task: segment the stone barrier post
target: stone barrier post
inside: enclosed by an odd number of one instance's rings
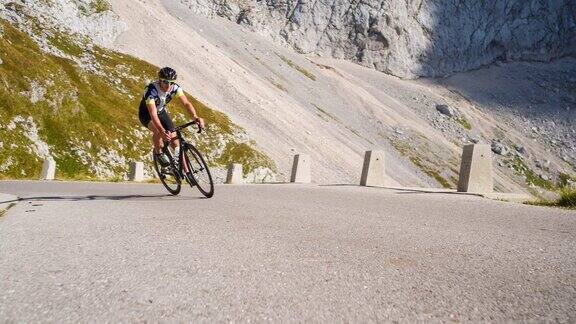
[[[40,180],[54,180],[55,177],[56,165],[55,161],[52,159],[46,159],[48,160],[44,160],[40,177]]]
[[[129,179],[130,181],[139,182],[143,181],[144,179],[144,166],[143,162],[131,162],[130,166]]]
[[[311,165],[310,156],[307,154],[299,154],[294,156],[290,182],[295,183],[311,183]]]
[[[360,184],[362,186],[385,186],[385,167],[384,152],[379,150],[373,150],[371,151],[366,151],[364,159],[362,172]]]
[[[492,154],[490,145],[482,144],[471,144],[469,145],[465,145],[463,149],[462,158],[459,176],[458,188],[458,192],[487,193],[493,192],[493,187]]]
[[[238,164],[234,163],[228,166],[227,176],[226,180],[226,184],[239,184],[243,182],[243,169],[242,164]]]

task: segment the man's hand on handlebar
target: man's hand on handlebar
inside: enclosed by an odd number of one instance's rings
[[[203,119],[204,118],[196,117],[194,120],[198,125],[200,129],[204,129],[205,127],[205,123]]]
[[[169,131],[170,130],[166,130],[164,131],[166,132],[162,133],[162,137],[164,141],[168,142],[172,139],[174,135],[173,132]]]

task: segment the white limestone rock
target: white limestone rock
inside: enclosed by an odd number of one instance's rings
[[[576,7],[573,0],[557,0],[493,1],[485,2],[469,0],[455,2],[446,0],[437,1],[375,0],[359,2],[348,0],[313,1],[303,0],[281,1],[263,1],[251,0],[240,2],[232,0],[179,0],[194,12],[209,16],[218,15],[247,26],[280,42],[289,44],[302,53],[312,53],[355,61],[363,65],[404,78],[415,78],[421,76],[444,76],[454,72],[471,70],[490,63],[514,60],[533,60],[548,61],[554,58],[576,53]]]

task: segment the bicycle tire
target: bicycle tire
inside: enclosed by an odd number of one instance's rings
[[[193,177],[193,181],[187,178],[187,180],[191,187],[196,186],[201,193],[207,198],[211,198],[214,194],[214,183],[209,168],[200,152],[192,145],[186,144],[183,148],[181,159],[182,161],[186,156],[186,163],[188,168],[193,171],[189,174]]]
[[[154,166],[158,176],[163,185],[168,191],[171,195],[178,195],[181,190],[181,180],[179,176],[176,172],[176,167],[171,159],[170,164],[169,171],[165,172],[161,172],[162,168],[154,153],[153,155]],[[168,176],[173,178],[172,180],[168,178]]]

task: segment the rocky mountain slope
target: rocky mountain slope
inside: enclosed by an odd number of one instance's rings
[[[44,22],[22,5],[11,3],[6,6],[6,20],[0,19],[0,118],[0,178],[37,178],[43,159],[54,159],[58,163],[58,178],[125,180],[130,161],[149,161],[151,143],[148,131],[138,125],[137,110],[143,88],[157,73],[157,67],[133,57],[102,48],[77,34],[69,34],[62,30],[49,28],[50,24]],[[276,168],[273,162],[255,149],[243,129],[232,123],[226,115],[209,108],[188,94],[191,100],[210,125],[203,135],[190,134],[207,155],[214,167],[222,169],[230,162],[242,160],[251,177],[272,175]],[[175,113],[176,121],[181,123],[186,120],[182,113]],[[148,174],[152,173],[149,164]],[[221,170],[217,175],[222,178]]]
[[[403,80],[344,60],[295,53],[291,48],[270,40],[271,34],[218,16],[210,18],[195,14],[198,10],[188,2],[151,0],[144,1],[110,0],[110,9],[96,15],[95,21],[108,14],[116,22],[97,34],[110,36],[98,39],[82,28],[75,28],[75,32],[92,39],[98,44],[135,56],[157,65],[171,65],[179,70],[183,86],[210,107],[217,107],[246,129],[247,134],[277,165],[277,179],[287,178],[293,153],[310,153],[313,160],[314,181],[321,183],[356,183],[359,178],[364,150],[376,148],[385,150],[390,185],[455,187],[462,145],[478,142],[492,144],[495,153],[496,189],[502,191],[527,191],[540,194],[571,181],[575,173],[576,153],[574,121],[576,109],[576,59],[569,57],[549,63],[502,63],[474,72],[460,73],[444,79]],[[89,1],[60,0],[56,1],[26,0],[34,3],[35,12],[48,13],[44,18],[58,25],[59,17],[53,8],[59,6],[78,8]]]
[[[437,1],[377,0],[367,1],[345,0],[322,0],[318,1],[300,0],[289,1],[227,0],[222,1],[204,0],[178,0],[194,12],[210,16],[221,16],[243,25],[278,42],[289,44],[302,53],[313,53],[318,55],[351,60],[372,68],[405,78],[424,76],[443,76],[454,72],[467,71],[498,61],[530,60],[545,61],[576,53],[576,2],[569,0],[533,0],[485,1],[467,0],[459,1],[445,0]]]

